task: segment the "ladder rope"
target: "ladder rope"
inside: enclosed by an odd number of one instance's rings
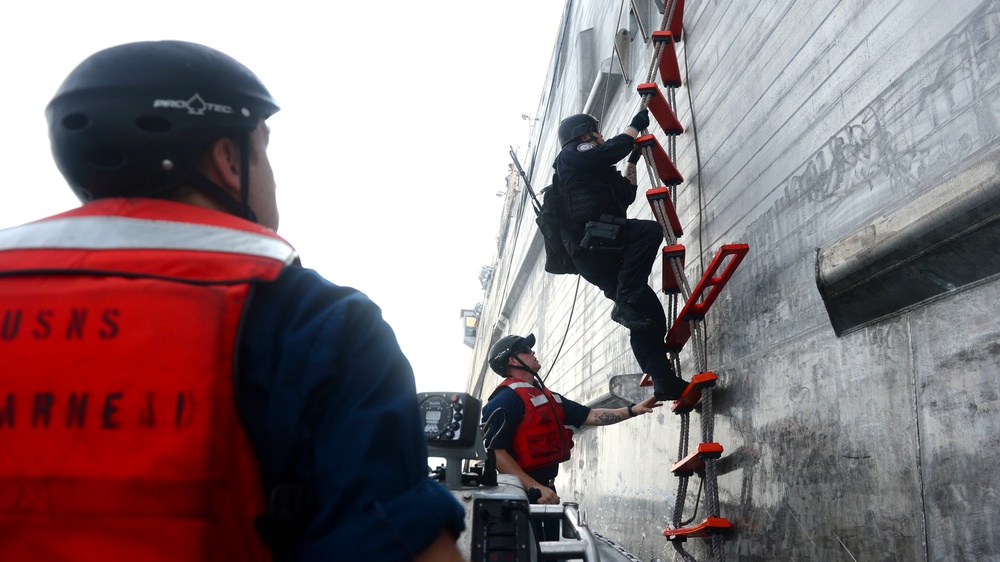
[[[702,406],[701,416],[702,424],[703,442],[709,443],[714,441],[714,414],[713,410],[714,392],[714,388],[707,388],[702,391],[701,407]]]
[[[675,502],[672,524],[674,528],[680,528],[683,517],[684,503],[684,499],[687,495],[688,477],[683,477],[678,479],[678,486],[677,499]]]
[[[657,69],[658,63],[663,52],[664,44],[657,42],[655,47],[651,65],[647,74],[645,82],[653,82],[655,78],[655,74]]]
[[[706,501],[707,507],[710,516],[717,517],[720,510],[719,499],[717,485],[717,480],[716,459],[705,459]]]
[[[679,446],[678,459],[682,459],[688,454],[689,444],[690,413],[685,413],[681,415],[681,432],[678,445]]]
[[[687,302],[692,296],[691,287],[680,258],[666,260],[681,293],[669,294],[667,304],[668,330],[676,320],[681,298]],[[706,494],[706,508],[710,517],[719,517],[720,509],[716,459],[706,459],[702,483]],[[707,334],[703,324],[704,320],[682,320],[689,321],[694,343],[693,355],[697,372],[708,372]],[[701,420],[702,442],[714,442],[713,387],[702,389],[701,406]],[[678,478],[678,492],[675,500],[672,524],[674,528],[681,528],[688,489],[689,476]],[[678,244],[663,201],[652,204],[654,217],[663,227],[665,241],[671,245]],[[689,411],[680,415],[681,426],[678,441],[678,461],[684,459],[688,454],[690,438],[690,422]],[[673,43],[655,41],[654,53],[645,81],[653,83],[665,48],[677,44],[675,37]],[[650,183],[654,189],[659,186],[659,174],[654,160],[652,146],[641,149]],[[714,562],[725,562],[724,536],[715,533],[711,542],[712,554]],[[677,0],[668,0],[659,30],[668,30],[674,18]],[[677,161],[677,135],[669,135],[665,150],[672,163]],[[686,562],[698,562],[695,558],[684,550],[682,540],[673,541],[675,549]],[[679,352],[670,352],[668,357],[678,376],[682,376]],[[667,88],[666,99],[671,108],[677,107],[677,97],[676,88]],[[653,96],[649,94],[641,96],[640,110],[647,109]],[[670,190],[671,203],[677,208],[679,190]],[[700,156],[698,164],[699,202],[701,197]],[[699,245],[699,254],[704,270],[704,251]],[[685,56],[685,71],[688,62]],[[702,234],[699,227],[699,242]]]
[[[726,559],[724,548],[724,536],[717,534],[712,536],[712,546],[713,556],[717,561],[724,562]]]
[[[701,337],[700,339],[702,321],[698,320],[699,321],[689,321],[692,334],[690,339],[693,343],[694,348],[693,355],[695,359],[695,365],[697,372],[704,372],[708,370],[707,365],[703,359],[704,354],[702,347],[703,343]]]
[[[683,544],[679,541],[675,541],[673,544],[675,549],[681,556],[685,562],[697,562],[697,560],[683,549]]]

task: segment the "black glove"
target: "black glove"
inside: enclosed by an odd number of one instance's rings
[[[637,131],[641,131],[648,128],[650,122],[647,109],[643,109],[634,116],[629,126],[634,127]]]
[[[636,164],[641,159],[642,155],[642,150],[640,146],[636,146],[632,151],[628,159],[628,164]]]

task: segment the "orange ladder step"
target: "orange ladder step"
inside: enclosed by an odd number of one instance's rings
[[[689,383],[678,400],[674,401],[671,407],[672,411],[677,414],[682,414],[691,411],[700,399],[702,394],[701,389],[713,387],[716,383],[717,379],[717,375],[713,372],[708,371],[695,375]],[[653,382],[650,376],[645,372],[639,382],[639,387],[652,386]]]
[[[678,43],[682,42],[683,24],[684,0],[675,0],[675,6],[673,15],[669,29],[673,36]],[[665,7],[666,10],[669,5],[668,3]]]
[[[651,152],[659,176],[665,185],[670,186],[677,185],[683,182],[684,179],[677,169],[667,153],[652,134],[647,134],[637,138],[635,144],[641,148],[644,156]]]
[[[652,40],[656,43],[662,43],[661,56],[658,66],[662,82],[665,87],[676,88],[680,87],[682,83],[676,52],[674,45],[674,34],[670,31],[654,31],[652,34]]]
[[[670,196],[670,192],[667,187],[660,186],[646,191],[647,200],[650,204],[654,217],[666,231],[671,231],[677,239],[683,236],[683,230],[677,213]]]
[[[650,111],[666,135],[679,135],[683,133],[684,129],[675,114],[666,98],[658,87],[656,83],[651,82],[640,84],[637,88],[638,93],[644,97],[650,97],[647,106]]]
[[[668,528],[664,530],[663,535],[670,541],[679,541],[683,542],[689,538],[709,538],[713,535],[727,532],[731,530],[732,526],[728,519],[717,517],[707,517],[701,524],[691,527],[680,528],[676,529]]]
[[[721,444],[717,443],[699,443],[697,449],[672,466],[671,471],[675,476],[682,477],[688,477],[695,473],[703,473],[705,466],[705,459],[716,459],[720,458],[723,452],[723,448]]]
[[[687,388],[679,399],[672,404],[671,408],[672,412],[678,415],[691,412],[700,400],[703,389],[714,387],[717,381],[717,376],[714,372],[706,371],[693,376]]]
[[[689,322],[703,319],[705,315],[748,252],[750,247],[745,244],[728,244],[721,247],[711,262],[706,272],[693,290],[690,297],[674,322],[665,339],[666,347],[668,352],[679,352],[690,338],[691,332]]]
[[[666,245],[662,250],[662,290],[664,294],[676,294],[681,292],[680,283],[681,282],[674,270],[673,265],[678,265],[682,276],[685,263],[685,256],[686,250],[683,244]]]

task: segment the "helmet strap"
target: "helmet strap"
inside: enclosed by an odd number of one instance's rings
[[[187,182],[221,206],[226,212],[255,223],[259,221],[249,204],[249,135],[241,134],[238,141],[241,159],[240,166],[240,192],[239,197],[235,197],[229,192],[200,173],[195,171],[188,173]]]
[[[544,384],[539,374],[535,371],[527,366],[525,362],[523,362],[516,354],[512,357],[521,365],[508,365],[508,368],[513,369],[526,371],[532,374],[534,378],[538,383],[540,387],[544,388]]]
[[[241,154],[241,168],[240,187],[241,191],[239,204],[241,204],[241,217],[256,223],[258,219],[249,204],[249,173],[250,163],[249,134],[244,133],[239,136],[239,142]]]
[[[224,189],[198,172],[193,172],[189,174],[186,182],[220,205],[225,211],[238,217],[257,222],[255,215],[248,205],[239,201]],[[247,180],[241,179],[241,186]]]

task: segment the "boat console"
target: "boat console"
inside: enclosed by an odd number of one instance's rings
[[[430,458],[444,458],[445,465],[431,471],[431,476],[442,482],[466,509],[466,529],[458,539],[458,547],[463,556],[471,562],[531,562],[554,560],[581,560],[585,562],[638,562],[637,558],[624,554],[624,549],[612,542],[591,532],[583,520],[577,504],[566,502],[559,506],[530,503],[538,497],[537,489],[525,490],[519,479],[511,475],[497,474],[494,455],[484,445],[483,428],[479,423],[481,402],[470,394],[454,392],[418,392],[418,401]],[[536,541],[531,522],[556,518],[561,521],[562,537],[559,541]],[[493,423],[502,424],[506,420],[487,420],[485,426]]]

